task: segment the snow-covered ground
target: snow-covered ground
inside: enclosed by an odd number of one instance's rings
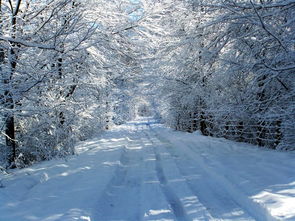
[[[42,163],[26,169],[13,171],[9,174],[0,176],[0,221],[98,221],[123,220],[129,221],[152,220],[295,220],[295,154],[259,148],[246,144],[232,142],[227,140],[201,136],[197,133],[191,134],[173,131],[162,126],[149,119],[141,119],[121,126],[94,139],[82,142],[77,147],[78,155],[70,157],[67,161],[57,160]]]

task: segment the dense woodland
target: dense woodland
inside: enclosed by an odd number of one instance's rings
[[[295,150],[295,0],[121,0],[0,0],[0,129],[1,133],[0,146],[0,166],[9,168],[20,167],[40,161],[74,154],[75,142],[86,139],[117,124],[121,124],[135,117],[138,113],[151,112],[169,126],[178,130],[192,132],[198,130],[204,135],[220,137],[281,150]]]

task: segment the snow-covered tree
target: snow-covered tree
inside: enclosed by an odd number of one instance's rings
[[[158,26],[153,30],[161,30],[163,40],[158,51],[158,72],[164,81],[160,86],[163,95],[168,103],[164,104],[162,109],[167,123],[173,127],[182,130],[191,131],[199,128],[204,135],[224,136],[230,139],[249,142],[274,148],[293,148],[290,144],[290,134],[294,129],[293,114],[289,107],[294,107],[294,78],[292,74],[294,70],[294,22],[291,17],[294,13],[294,1],[188,1],[187,4],[177,5],[170,4],[171,13],[162,14],[156,23]]]

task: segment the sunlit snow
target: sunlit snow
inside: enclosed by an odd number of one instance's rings
[[[78,154],[65,160],[55,160],[41,163],[25,169],[10,171],[7,175],[2,174],[0,178],[3,186],[0,190],[0,220],[7,221],[100,221],[123,220],[129,221],[146,220],[285,220],[295,220],[295,175],[293,170],[295,166],[294,153],[274,151],[263,149],[247,144],[237,143],[223,139],[206,137],[197,132],[193,134],[178,132],[168,129],[149,118],[143,118],[115,128],[96,138],[79,143],[76,148]]]

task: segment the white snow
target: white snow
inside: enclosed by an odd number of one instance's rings
[[[94,139],[79,143],[77,147],[78,154],[65,160],[55,160],[38,164],[26,169],[10,171],[10,174],[0,175],[1,182],[4,187],[0,189],[0,221],[98,221],[121,220],[133,221],[144,220],[285,220],[295,220],[295,154],[291,152],[282,152],[265,149],[242,143],[237,143],[223,139],[202,136],[198,132],[191,134],[173,131],[147,118],[142,118],[109,131]]]

